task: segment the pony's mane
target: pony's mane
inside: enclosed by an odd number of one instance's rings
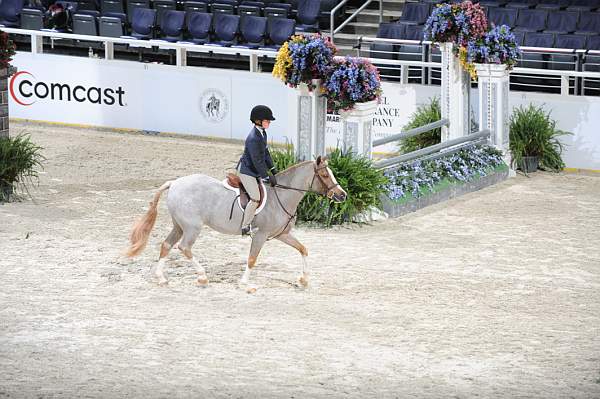
[[[303,162],[293,165],[277,174],[282,176],[285,175],[286,175],[292,172],[298,168],[302,167],[306,165],[314,163],[314,161],[303,161]]]

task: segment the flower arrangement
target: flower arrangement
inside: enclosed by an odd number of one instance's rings
[[[478,39],[484,35],[488,28],[488,23],[487,18],[483,9],[479,4],[474,4],[469,0],[453,4],[445,3],[438,4],[429,17],[426,22],[424,30],[424,36],[425,40],[430,40],[434,42],[452,42],[461,47],[465,47],[469,41]]]
[[[493,28],[481,38],[468,43],[466,53],[466,60],[468,63],[505,64],[509,70],[516,64],[517,60],[521,56],[521,51],[517,43],[514,35],[506,25],[502,25]],[[475,76],[471,72],[471,76],[476,79],[476,71]]]
[[[321,36],[319,33],[311,36],[297,35],[293,36],[281,46],[278,52],[275,65],[272,74],[283,81],[287,85],[294,88],[303,83],[308,84],[309,88],[313,90],[312,79],[324,79],[331,64],[334,56],[337,50],[329,38]]]
[[[12,57],[15,53],[15,45],[13,41],[9,37],[7,32],[0,31],[0,68],[8,68],[10,65],[10,61],[12,61]]]
[[[346,57],[343,59],[334,61],[329,69],[327,79],[324,85],[323,89],[328,100],[328,112],[347,111],[352,109],[356,103],[361,103],[375,100],[379,101],[382,92],[379,73],[376,67],[367,60],[359,58]]]
[[[485,176],[496,168],[507,167],[503,162],[501,152],[493,147],[487,146],[469,146],[456,153],[440,159],[420,161],[403,164],[399,167],[384,173],[388,179],[387,194],[390,199],[397,201],[401,201],[411,196],[417,198],[429,191],[433,190],[435,186],[445,180],[452,182],[464,182],[469,181],[479,176]]]

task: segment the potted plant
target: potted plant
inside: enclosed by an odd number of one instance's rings
[[[493,28],[482,37],[468,42],[467,47],[465,64],[469,65],[467,68],[473,80],[477,80],[477,71],[485,72],[487,76],[492,73],[506,73],[513,68],[521,54],[521,51],[516,41],[516,38],[507,25],[501,25]],[[474,63],[475,68],[471,67]]]
[[[41,153],[42,148],[31,142],[30,137],[25,135],[20,135],[15,137],[6,137],[0,138],[0,202],[9,200],[14,191],[14,188],[20,186],[26,190],[29,184],[37,183],[38,177],[38,172],[45,158]]]
[[[565,166],[561,156],[564,145],[559,141],[560,137],[571,133],[557,129],[555,120],[551,119],[549,112],[545,112],[542,106],[536,106],[531,104],[527,107],[520,107],[514,110],[510,118],[510,142],[509,146],[512,157],[512,163],[526,174],[535,171],[540,168],[557,172],[561,171]]]
[[[328,112],[348,112],[354,109],[361,110],[367,108],[376,108],[382,92],[379,73],[376,67],[366,59],[349,57],[334,60],[326,78],[323,89],[328,100]]]
[[[325,77],[329,67],[337,50],[329,38],[321,36],[319,33],[311,36],[299,35],[293,36],[281,46],[278,52],[274,68],[272,74],[281,80],[287,85],[293,88],[304,85],[309,90],[315,89]]]

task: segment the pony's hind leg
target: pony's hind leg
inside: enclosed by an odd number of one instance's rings
[[[163,285],[168,283],[168,278],[165,269],[166,257],[171,249],[179,240],[182,236],[183,232],[180,226],[175,222],[173,222],[173,227],[171,231],[167,237],[161,245],[161,247],[158,264],[154,271],[155,276],[158,280],[159,285]]]
[[[196,268],[198,276],[197,284],[201,286],[205,286],[208,284],[208,280],[205,269],[200,263],[196,257],[192,253],[191,249],[199,234],[200,230],[199,228],[184,231],[183,236],[178,246],[186,258],[191,261]]]
[[[240,286],[245,286],[248,293],[253,293],[257,291],[257,287],[249,283],[250,274],[252,269],[255,265],[259,254],[263,246],[267,240],[267,236],[259,231],[259,232],[252,237],[252,239],[250,251],[247,264],[243,275],[240,281]]]

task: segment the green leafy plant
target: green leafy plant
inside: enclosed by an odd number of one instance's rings
[[[441,108],[439,98],[431,98],[429,103],[419,106],[415,112],[411,115],[408,123],[403,128],[403,130],[408,130],[423,126],[441,120]],[[407,153],[436,144],[441,143],[441,128],[437,128],[430,131],[411,137],[401,140],[399,144],[400,151],[403,153]]]
[[[550,112],[546,112],[542,106],[537,106],[530,104],[530,106],[515,108],[510,118],[510,149],[512,156],[512,163],[517,167],[523,169],[524,157],[531,156],[535,156],[539,157],[539,164],[541,169],[549,170],[557,172],[561,171],[565,166],[564,162],[561,157],[563,146],[559,139],[562,136],[569,135],[570,133],[557,129],[555,120],[550,117]]]
[[[350,152],[344,152],[336,148],[328,157],[328,163],[338,182],[347,193],[347,200],[341,203],[336,203],[322,196],[309,192],[300,203],[298,209],[298,220],[306,222],[315,222],[327,226],[352,222],[355,216],[373,206],[381,208],[380,195],[386,192],[387,179],[382,172],[373,167],[371,161],[367,158],[360,157]],[[272,148],[271,153],[274,163],[279,170],[283,170],[296,162],[292,145],[288,145],[284,149]]]
[[[45,159],[41,152],[42,148],[31,141],[29,136],[24,135],[20,135],[15,137],[0,138],[0,201],[8,201],[8,192],[7,188],[20,186],[27,190],[27,185],[38,183],[38,170],[43,168],[42,163]]]

